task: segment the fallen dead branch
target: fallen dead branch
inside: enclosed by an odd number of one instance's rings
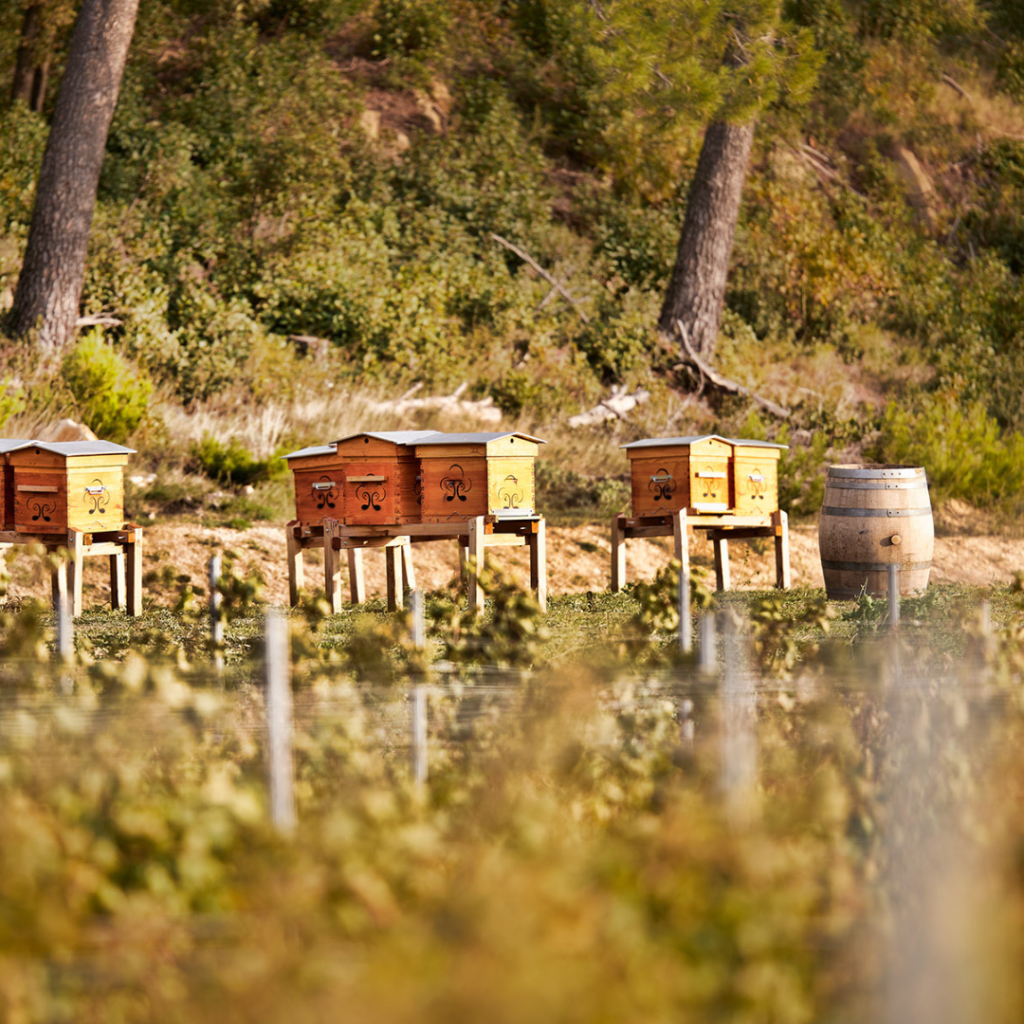
[[[103,327],[111,327],[123,325],[123,321],[115,317],[108,315],[91,315],[77,318],[76,323],[77,328],[98,326]]]
[[[720,391],[732,394],[739,394],[749,398],[773,415],[782,419],[788,419],[791,411],[755,393],[748,388],[721,375],[701,359],[692,347],[687,330],[681,320],[676,320],[675,323],[688,359],[699,372],[709,385]]]
[[[650,393],[641,387],[632,393],[627,393],[625,385],[615,385],[609,398],[603,400],[596,406],[585,412],[570,417],[567,422],[570,427],[591,426],[615,419],[625,420],[629,412],[650,398]]]
[[[368,407],[371,411],[390,415],[401,416],[413,412],[424,411],[441,412],[455,416],[472,417],[483,423],[499,424],[502,418],[501,410],[495,405],[491,396],[476,400],[461,398],[469,385],[464,382],[451,395],[420,398],[411,397],[423,387],[422,383],[418,383],[398,399],[368,402]]]
[[[495,233],[491,232],[490,237],[501,245],[521,258],[557,291],[573,308],[584,324],[589,324],[589,319],[576,300],[555,277],[546,271],[524,250]]]

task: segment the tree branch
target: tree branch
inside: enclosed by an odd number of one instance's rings
[[[708,382],[719,390],[734,394],[739,394],[749,398],[776,417],[786,420],[790,415],[790,411],[769,400],[762,397],[740,384],[725,378],[703,361],[691,346],[687,330],[682,321],[677,319],[675,323],[688,358]]]
[[[519,247],[491,231],[490,237],[504,247],[508,249],[521,258],[556,290],[574,309],[584,324],[589,324],[589,319],[572,295],[550,274],[542,268],[532,257]]]

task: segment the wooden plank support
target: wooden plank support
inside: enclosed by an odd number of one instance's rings
[[[339,614],[342,608],[340,542],[340,536],[341,524],[335,520],[326,519],[324,523],[324,582],[326,599],[332,614]],[[335,544],[336,539],[339,543]]]
[[[772,515],[772,521],[775,528],[776,587],[783,589],[790,589],[792,585],[789,544],[788,523],[788,516],[785,511],[777,510]]]
[[[623,517],[617,515],[612,518],[611,531],[611,593],[619,593],[626,582],[627,572],[626,561],[625,530]]]
[[[482,516],[469,520],[469,541],[467,555],[470,563],[467,567],[468,609],[471,614],[479,614],[483,611],[484,595],[479,580],[479,576],[483,571],[485,563],[485,552],[484,541],[485,520]]]
[[[716,579],[716,589],[720,592],[727,592],[731,587],[730,575],[728,540],[723,537],[718,537],[713,540],[714,564]]]
[[[128,615],[139,618],[143,612],[143,529],[135,528],[133,532],[134,539],[124,545],[125,559],[126,587],[125,589]]]
[[[535,592],[538,603],[543,612],[547,612],[547,584],[546,541],[545,524],[543,520],[537,524],[538,529],[529,535],[531,586]]]
[[[351,601],[356,604],[362,604],[366,599],[366,590],[362,556],[362,550],[357,548],[349,548],[347,552]]]
[[[389,611],[396,611],[402,608],[404,603],[401,556],[401,547],[394,545],[390,545],[385,548],[386,574],[387,606]]]
[[[403,576],[405,589],[411,592],[416,590],[416,579],[412,556],[412,546],[406,538],[400,549]]]
[[[294,523],[290,523],[286,530],[286,537],[289,595],[289,602],[291,607],[296,607],[299,602],[301,592],[305,585],[304,572],[303,547],[300,533],[294,528]]]
[[[83,609],[82,595],[83,591],[84,534],[80,530],[70,529],[67,536],[67,548],[69,561],[68,570],[68,587],[73,617],[81,617]]]
[[[111,606],[113,610],[121,610],[125,608],[126,601],[125,594],[126,589],[125,570],[125,555],[122,547],[117,552],[109,555]]]

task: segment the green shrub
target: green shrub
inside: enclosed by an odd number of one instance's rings
[[[979,506],[991,506],[1019,496],[1024,487],[1024,436],[1017,433],[1004,433],[997,422],[979,402],[963,408],[952,395],[936,394],[923,397],[910,405],[889,404],[884,414],[877,454],[881,462],[918,465],[925,468],[933,501],[958,498]]]
[[[85,335],[63,360],[61,370],[64,381],[75,398],[81,420],[100,437],[118,443],[125,442],[147,413],[152,384],[104,341],[100,330],[94,330]]]
[[[202,440],[193,446],[192,454],[198,461],[203,472],[212,479],[241,486],[270,478],[274,474],[284,471],[280,460],[274,456],[264,459],[257,458],[236,438],[232,438],[225,443],[205,432]]]
[[[23,411],[25,407],[25,402],[22,387],[14,384],[9,377],[0,382],[0,429],[13,416]]]

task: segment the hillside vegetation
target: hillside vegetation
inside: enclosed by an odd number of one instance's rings
[[[1024,16],[1014,2],[792,0],[784,8],[791,69],[759,118],[716,358],[719,370],[794,410],[783,426],[737,399],[692,398],[695,383],[655,328],[704,127],[715,108],[722,41],[705,28],[722,4],[680,4],[656,16],[581,0],[161,0],[143,4],[103,167],[82,314],[119,321],[85,332],[63,366],[38,366],[20,343],[6,341],[0,431],[13,435],[67,412],[181,470],[201,467],[225,483],[269,477],[276,450],[391,421],[364,403],[421,384],[426,395],[468,383],[470,397],[492,396],[506,419],[561,436],[564,418],[622,384],[650,389],[653,399],[619,435],[716,428],[777,437],[794,445],[785,472],[792,510],[813,512],[820,466],[845,453],[927,465],[935,494],[1011,510],[1024,478],[1024,295]],[[0,111],[0,302],[11,303],[72,11],[48,6],[50,77],[42,114],[14,101]],[[597,440],[559,439],[556,460],[576,468],[552,486],[586,489],[609,470],[604,428]],[[0,8],[0,79],[12,75],[23,7],[11,2]],[[572,305],[493,235],[518,245],[569,290]],[[97,407],[117,387],[115,409]]]

